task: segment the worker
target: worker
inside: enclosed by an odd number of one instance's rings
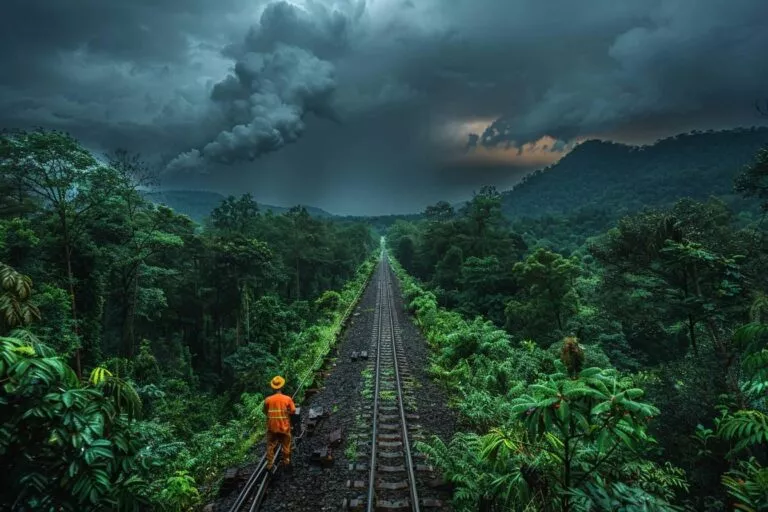
[[[282,389],[285,384],[285,378],[276,375],[271,381],[270,386],[275,392],[264,400],[264,411],[267,417],[267,469],[272,470],[274,462],[275,452],[279,442],[282,447],[282,463],[285,468],[290,466],[291,446],[292,442],[290,416],[296,412],[295,404],[291,397],[283,394]]]

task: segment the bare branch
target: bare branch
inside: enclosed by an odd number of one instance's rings
[[[111,167],[116,170],[127,185],[134,189],[142,187],[147,187],[157,185],[158,179],[158,172],[143,160],[140,154],[136,153],[131,153],[124,149],[117,149],[106,156]]]

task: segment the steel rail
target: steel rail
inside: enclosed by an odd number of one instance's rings
[[[270,474],[267,468],[266,454],[264,455],[240,492],[229,512],[240,512],[250,497],[254,487],[258,484],[258,488],[248,512],[255,512],[259,510],[267,489],[267,485],[270,479]],[[349,317],[351,312],[357,305],[368,285],[371,276],[369,275],[363,283],[355,296],[344,312],[334,333],[334,337],[338,336]],[[300,379],[299,383],[291,397],[295,399],[296,395],[301,391],[309,376],[315,372],[317,363],[328,354],[320,354],[304,376]],[[293,436],[294,442],[302,439],[305,433],[305,428],[297,436]],[[282,450],[280,445],[275,450],[274,460],[278,459]],[[384,252],[383,250],[379,259],[383,258]],[[381,290],[381,281],[378,286]]]
[[[382,276],[384,264],[382,259],[379,271],[378,289],[377,296],[380,307],[377,308],[378,318],[378,327],[376,349],[375,378],[375,383],[372,426],[373,431],[372,436],[371,457],[369,469],[369,487],[367,501],[367,512],[375,512],[375,475],[377,448],[377,431],[379,400],[380,382],[380,370],[382,327],[383,307],[381,307],[381,303],[383,292],[383,281]]]
[[[258,511],[260,507],[264,497],[266,493],[267,485],[269,477],[263,478],[255,496],[252,504],[250,508],[249,507],[249,512],[254,512]]]
[[[394,366],[398,400],[403,439],[403,445],[405,453],[405,465],[407,470],[410,490],[412,512],[419,512],[420,510],[418,495],[416,487],[416,481],[408,434],[408,428],[403,399],[402,385],[399,370],[397,346],[395,335],[395,323],[393,307],[394,300],[392,298],[390,277],[387,268],[385,291],[388,307],[387,306],[392,335],[392,346]]]
[[[258,466],[250,476],[246,484],[229,510],[229,512],[239,512],[249,497],[253,488],[260,479],[266,482],[267,478],[265,478],[266,470],[266,455],[264,455],[259,462]]]
[[[405,411],[404,398],[400,369],[398,362],[398,351],[396,333],[396,323],[389,268],[385,253],[382,251],[381,265],[379,270],[377,311],[378,315],[377,323],[378,329],[376,343],[375,383],[372,425],[372,441],[369,474],[367,505],[367,512],[375,512],[376,508],[375,496],[378,442],[378,416],[380,400],[380,385],[382,370],[381,366],[382,346],[385,335],[385,327],[389,328],[397,398],[402,436],[405,466],[408,478],[411,512],[420,512],[420,506],[417,489],[416,479],[408,434],[408,425]]]

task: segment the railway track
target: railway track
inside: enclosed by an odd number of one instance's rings
[[[398,511],[445,510],[444,504],[438,499],[422,496],[421,489],[426,489],[425,495],[430,493],[426,481],[435,477],[430,466],[418,462],[411,443],[423,438],[416,408],[417,401],[414,392],[414,382],[408,367],[392,290],[392,279],[386,255],[382,254],[378,277],[377,305],[375,309],[371,353],[375,355],[369,365],[369,374],[373,375],[373,402],[365,416],[370,422],[369,439],[360,441],[362,446],[369,448],[368,463],[355,465],[358,471],[368,471],[368,480],[349,481],[349,487],[361,490],[366,487],[367,495],[344,500],[343,508],[350,510],[383,511]]]
[[[257,512],[261,506],[268,490],[269,481],[274,474],[267,470],[266,454],[259,461],[256,468],[249,476],[245,484],[238,494],[236,499],[228,512],[241,512],[246,510],[250,512]],[[319,356],[310,370],[301,380],[292,396],[294,400],[306,383],[320,360]],[[363,286],[344,314],[339,329],[340,330],[353,309],[357,304],[366,286]],[[306,433],[306,423],[302,422],[301,431],[298,436],[294,436],[293,443],[298,444]],[[278,446],[275,452],[275,461],[280,459],[282,448]]]
[[[358,434],[358,462],[349,466],[356,478],[346,483],[356,497],[345,499],[341,507],[346,510],[385,511],[404,511],[417,512],[449,509],[442,501],[431,496],[430,481],[436,479],[433,471],[413,449],[412,443],[423,438],[416,407],[415,384],[408,367],[393,296],[391,272],[385,252],[382,257],[376,273],[377,295],[367,375],[371,376],[370,403],[363,406],[364,432]],[[229,512],[255,512],[259,510],[267,492],[272,474],[266,470],[266,456],[263,456],[239,493]],[[295,437],[295,442],[300,441],[306,431],[303,427],[301,434]]]
[[[229,512],[240,512],[244,510],[251,512],[258,511],[265,496],[270,476],[266,466],[266,455],[263,455],[256,468],[252,473],[230,509]],[[280,453],[280,446],[276,452]]]

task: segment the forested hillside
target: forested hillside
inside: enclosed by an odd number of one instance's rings
[[[433,350],[431,374],[452,391],[467,428],[448,444],[434,438],[424,446],[457,487],[453,496],[458,510],[613,510],[768,511],[768,324],[768,274],[768,234],[761,216],[734,211],[722,200],[679,199],[672,205],[644,209],[613,221],[580,212],[563,215],[568,226],[584,221],[611,221],[610,228],[585,242],[557,232],[544,244],[529,234],[523,238],[503,215],[505,197],[487,186],[458,212],[445,202],[428,207],[421,222],[396,222],[388,232],[388,244],[401,265],[406,297]],[[736,179],[736,191],[767,206],[768,149],[731,159],[751,162]],[[549,187],[556,207],[556,196],[586,202],[586,191],[600,186],[566,177],[560,183]],[[694,188],[667,176],[660,200],[689,195]],[[572,163],[605,145],[595,142],[569,157]],[[555,178],[544,174],[526,184],[532,190]],[[652,181],[650,176],[626,177],[613,183]],[[608,145],[620,161],[627,156],[626,148]],[[766,132],[747,132],[750,138]]]
[[[502,212],[507,218],[520,223],[517,230],[524,232],[533,229],[535,238],[548,238],[558,223],[563,231],[569,231],[577,243],[583,242],[584,238],[602,231],[621,217],[648,207],[668,207],[682,197],[704,200],[714,195],[720,197],[737,210],[741,211],[755,205],[733,192],[734,180],[757,151],[768,143],[768,127],[721,131],[693,132],[664,139],[648,146],[632,146],[606,141],[593,140],[582,143],[554,165],[531,173],[511,190],[502,193]]]
[[[102,164],[72,138],[58,132],[5,132],[0,138],[0,378],[0,480],[1,510],[125,510],[143,504],[153,509],[186,510],[212,493],[223,468],[243,462],[249,449],[263,436],[262,394],[266,383],[278,371],[288,378],[293,390],[334,340],[339,321],[373,268],[371,257],[375,244],[368,227],[359,223],[330,222],[311,217],[304,208],[294,208],[281,215],[263,214],[249,195],[220,202],[202,227],[169,208],[144,200],[139,190],[149,173],[141,159],[121,151]]]
[[[589,237],[606,230],[623,216],[650,207],[670,206],[683,197],[706,201],[711,195],[721,198],[743,217],[755,214],[756,203],[734,192],[734,180],[757,151],[768,143],[768,127],[705,132],[695,131],[670,137],[645,146],[632,146],[608,141],[592,140],[582,143],[555,164],[532,172],[510,190],[501,191],[501,212],[531,245],[551,247],[553,242],[561,245],[568,239],[568,248],[574,249]],[[415,221],[422,217],[423,212],[409,215],[399,215],[347,218],[371,223],[376,229],[384,231],[398,220]],[[467,201],[451,205],[457,210],[465,208]]]

